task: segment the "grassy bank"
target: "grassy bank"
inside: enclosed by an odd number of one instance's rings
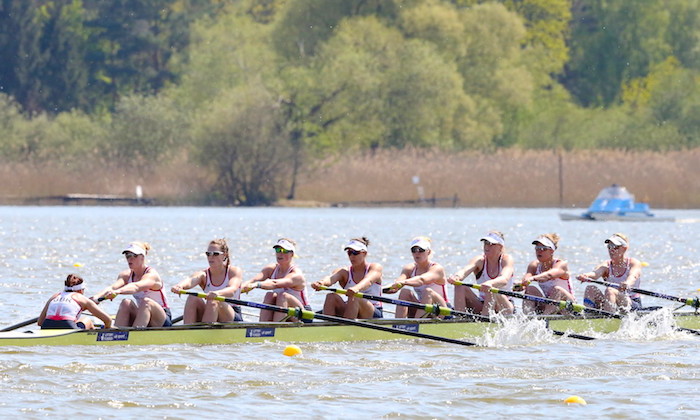
[[[608,151],[574,152],[545,152],[506,150],[490,154],[467,152],[454,154],[437,151],[416,150],[388,151],[349,155],[317,164],[315,169],[302,172],[296,198],[302,203],[413,200],[418,198],[418,187],[422,187],[425,198],[458,196],[460,206],[499,206],[530,207],[587,206],[602,187],[615,183],[625,186],[641,201],[649,202],[653,208],[700,208],[700,149],[664,153]],[[48,196],[76,193],[134,195],[135,185],[141,185],[146,196],[155,198],[158,202],[176,204],[200,204],[205,202],[207,186],[211,181],[202,170],[182,159],[144,173],[92,162],[82,163],[78,166],[5,164],[0,171],[4,181],[0,187],[0,199],[7,204],[18,203],[29,197]],[[411,181],[415,175],[421,179],[418,186]],[[453,205],[449,200],[441,205]]]

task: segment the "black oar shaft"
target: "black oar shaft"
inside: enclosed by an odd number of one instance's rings
[[[1,328],[0,332],[5,332],[10,331],[29,325],[37,322],[38,321],[38,317],[33,318],[16,324],[2,329]]]
[[[323,314],[319,314],[299,308],[286,308],[274,305],[247,301],[231,298],[219,297],[215,298],[221,301],[266,310],[270,310],[288,314],[297,318],[310,319],[314,318],[342,324],[377,330],[397,334],[439,341],[466,346],[476,346],[475,343],[445,337],[437,336],[380,325],[328,315]],[[203,293],[180,291],[179,294],[186,294],[206,298],[207,295]]]
[[[700,301],[697,297],[693,298],[686,298],[674,296],[642,289],[634,288],[627,288],[627,291],[668,300],[680,302],[692,307],[700,308]],[[619,284],[609,282],[601,280],[588,278],[582,281],[589,282],[600,284],[609,287],[620,288]]]

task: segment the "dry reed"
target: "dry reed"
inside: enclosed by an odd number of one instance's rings
[[[471,152],[451,153],[434,150],[409,149],[405,150],[380,150],[375,153],[358,153],[323,162],[314,169],[302,173],[297,191],[297,200],[330,203],[339,202],[413,200],[418,199],[417,186],[412,183],[412,176],[418,176],[426,198],[459,196],[459,205],[470,207],[485,206],[528,207],[587,206],[600,189],[615,182],[623,185],[641,201],[649,202],[653,208],[700,208],[700,149],[662,153],[613,151],[593,151],[561,152],[563,191],[563,200],[560,196],[559,152],[541,151],[505,150],[490,153]],[[144,173],[98,162],[82,162],[78,165],[41,164],[7,164],[0,166],[0,202],[14,205],[29,197],[55,196],[73,193],[133,195],[136,185],[142,185],[145,195],[163,203],[195,204],[205,196],[211,181],[203,170],[181,157]],[[448,200],[441,205],[453,205]]]
[[[452,153],[422,150],[382,150],[373,155],[364,153],[327,163],[313,173],[306,174],[299,189],[298,199],[328,202],[410,200],[418,198],[417,186],[412,183],[412,177],[418,175],[426,197],[451,197],[457,193],[460,206],[497,206],[530,207],[587,206],[601,188],[617,182],[636,195],[637,200],[649,202],[655,208],[700,208],[700,149],[662,153],[613,151],[579,151],[575,152],[527,151],[512,149],[490,153],[472,152]],[[562,187],[560,194],[560,155]]]

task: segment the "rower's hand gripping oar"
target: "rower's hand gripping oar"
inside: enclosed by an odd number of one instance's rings
[[[390,327],[349,319],[328,315],[315,313],[311,311],[298,308],[287,308],[263,303],[244,301],[232,298],[226,298],[222,296],[218,296],[214,299],[224,302],[256,308],[284,313],[291,317],[309,320],[316,318],[317,319],[349,325],[392,333],[439,341],[467,346],[476,346],[477,344],[470,342],[445,337],[437,336]],[[184,291],[179,291],[179,294],[191,295],[206,299],[207,295],[203,293]]]
[[[450,308],[432,304],[425,304],[394,299],[357,292],[354,296],[368,300],[377,301],[402,306],[420,309],[429,314],[442,316],[457,315],[464,316],[487,322],[491,322],[490,318],[482,315],[459,311],[454,310]],[[347,294],[347,290],[343,289],[332,288],[325,286],[319,286],[319,290],[323,290],[343,295]]]
[[[570,301],[559,301],[543,297],[508,291],[490,287],[489,292],[517,298],[556,306],[561,309],[578,313],[585,312],[592,313],[604,316],[615,317],[619,317],[619,315],[604,311],[594,308],[590,308],[584,305],[575,303]],[[454,285],[460,285],[470,287],[481,291],[481,285],[458,281],[454,281]]]
[[[633,293],[637,293],[659,298],[683,303],[685,305],[695,308],[696,312],[700,307],[700,298],[696,297],[692,298],[685,298],[673,296],[647,290],[635,288],[627,288],[626,291]],[[600,284],[609,287],[620,288],[620,284],[612,283],[605,281],[586,277],[582,280],[578,280],[582,282],[588,282]]]
[[[450,308],[431,304],[424,304],[388,298],[360,293],[356,293],[355,296],[369,300],[373,300],[396,305],[410,307],[423,310],[427,313],[446,316],[451,315],[464,316],[484,322],[493,322],[489,317],[462,311],[458,311]],[[570,334],[565,332],[549,329],[554,335],[565,336],[577,339],[586,340],[593,340],[596,338],[577,334]],[[319,289],[340,294],[345,294],[347,290],[331,288],[322,285]]]

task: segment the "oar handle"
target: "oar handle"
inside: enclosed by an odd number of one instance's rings
[[[272,305],[262,303],[243,301],[237,299],[220,296],[217,296],[213,299],[220,301],[262,309],[272,310],[280,312],[285,312],[288,316],[297,318],[310,320],[314,318],[314,312],[299,308],[284,308]],[[200,292],[192,292],[181,290],[176,293],[183,295],[190,295],[205,299],[209,296],[208,295]]]
[[[414,337],[439,341],[467,346],[476,346],[476,344],[471,342],[426,334],[418,332],[359,321],[329,315],[321,314],[299,308],[286,308],[274,305],[254,302],[244,301],[238,299],[216,296],[215,300],[262,309],[286,313],[290,316],[296,317],[300,319],[317,319],[365,328],[377,330],[397,334],[406,335]],[[183,291],[177,293],[196,296],[203,298],[207,298],[206,294],[202,293]]]
[[[686,298],[669,295],[637,288],[627,288],[628,292],[643,294],[649,296],[655,297],[668,300],[677,301],[689,306],[696,308],[700,308],[700,298],[696,297],[692,298]],[[587,282],[596,283],[607,287],[620,288],[619,284],[609,282],[597,279],[593,279],[585,276],[583,280],[579,279],[579,281],[583,282]]]
[[[461,311],[457,311],[447,307],[433,304],[424,304],[413,302],[360,293],[356,293],[355,296],[360,298],[402,306],[420,309],[430,314],[443,316],[456,315],[466,316],[471,318],[489,322],[491,321],[488,317]],[[320,286],[319,289],[340,294],[346,294],[347,290],[332,288],[325,286]]]

